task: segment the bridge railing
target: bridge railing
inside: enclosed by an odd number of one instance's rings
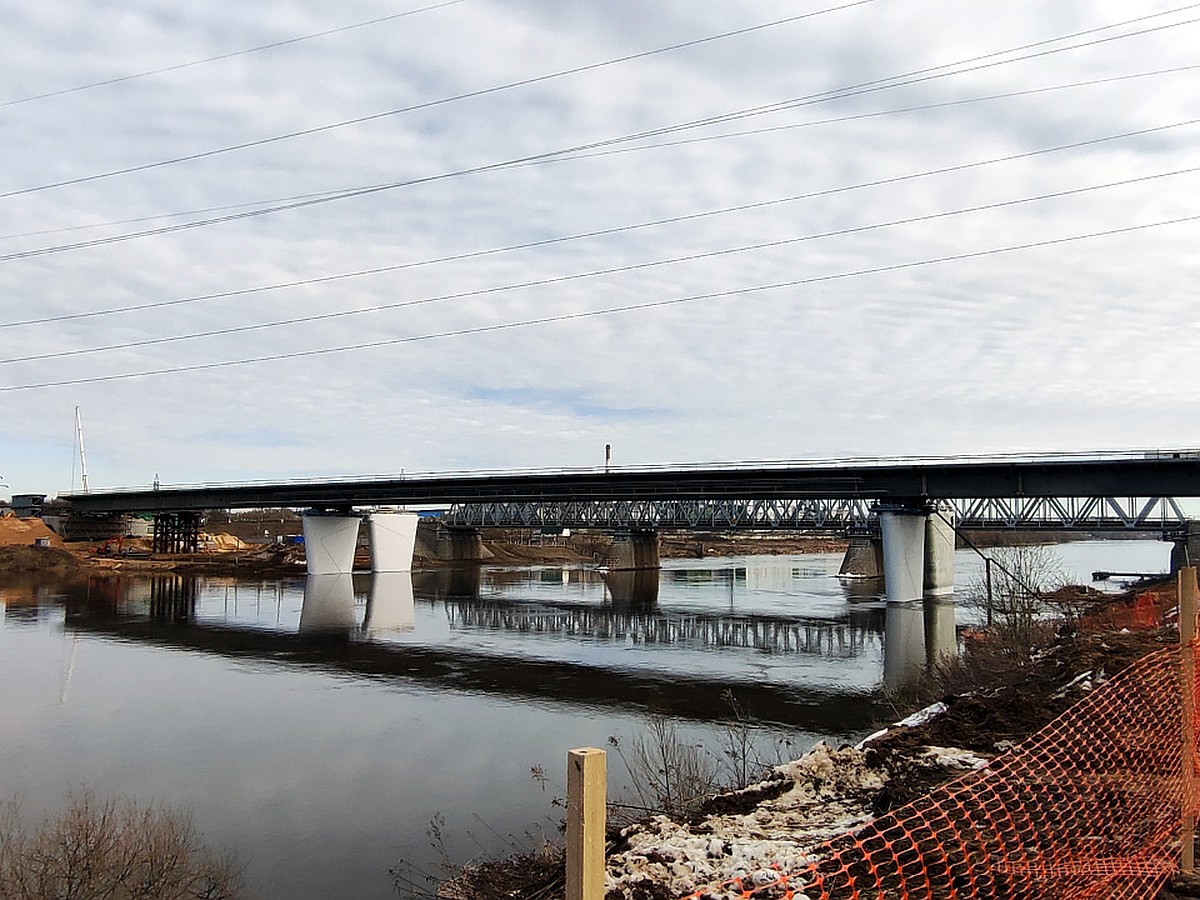
[[[628,465],[605,465],[565,467],[518,467],[502,469],[467,469],[428,471],[401,469],[392,473],[231,481],[164,483],[153,485],[154,490],[179,491],[234,490],[261,487],[387,483],[408,480],[451,481],[461,479],[617,474],[693,472],[735,472],[749,470],[876,468],[970,465],[1111,462],[1150,460],[1200,460],[1200,448],[1180,449],[1133,449],[1062,452],[1023,452],[914,456],[803,457],[787,459],[761,459]],[[151,484],[133,486],[92,487],[91,494],[137,494],[152,489]],[[86,495],[64,494],[65,500]]]

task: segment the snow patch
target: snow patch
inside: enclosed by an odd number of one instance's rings
[[[896,723],[897,726],[914,728],[925,724],[940,715],[946,712],[948,708],[946,704],[942,702],[938,702],[912,714]]]
[[[1090,691],[1094,686],[1094,670],[1089,670],[1080,674],[1054,694],[1052,696],[1053,699],[1062,699],[1074,688],[1078,687],[1081,692],[1085,692]]]
[[[874,732],[855,745],[853,749],[862,750],[870,743],[885,735],[890,731],[887,727]]]
[[[973,752],[956,748],[929,746],[922,751],[920,759],[942,768],[965,771],[975,770],[988,764],[989,760],[978,755]]]
[[[791,788],[746,814],[711,816],[694,825],[679,824],[661,815],[625,829],[628,848],[608,859],[606,889],[630,898],[639,884],[652,884],[680,897],[701,888],[738,877],[761,883],[775,882],[781,872],[789,873],[801,870],[818,858],[813,853],[826,841],[871,819],[873,799],[883,786],[883,774],[867,766],[863,752],[851,747],[835,750],[821,742],[802,757],[774,768],[776,773],[791,780]]]

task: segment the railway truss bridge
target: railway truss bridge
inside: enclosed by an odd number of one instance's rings
[[[956,531],[985,528],[1159,532],[1176,543],[1173,567],[1200,559],[1200,523],[1188,519],[1180,500],[1200,501],[1200,450],[1130,451],[1112,453],[756,462],[708,466],[452,473],[316,481],[143,488],[71,495],[65,498],[77,514],[153,513],[160,532],[190,536],[204,509],[303,508],[306,551],[310,574],[332,574],[351,570],[360,522],[366,517],[375,571],[404,571],[411,568],[419,507],[447,509],[444,525],[468,550],[484,527],[612,529],[617,535],[609,569],[658,568],[658,529],[823,529],[844,531],[853,537],[846,561],[854,573],[856,560],[883,574],[887,599],[901,601],[952,591]]]
[[[505,527],[510,528],[828,530],[852,534],[878,534],[880,501],[861,498],[819,498],[813,499],[633,500],[585,501],[501,501],[455,504],[441,519],[446,526],[461,528]],[[1141,531],[1172,533],[1185,529],[1188,518],[1174,497],[1131,498],[1103,497],[1064,498],[1036,497],[941,500],[939,510],[961,530],[1014,529],[1018,530]]]

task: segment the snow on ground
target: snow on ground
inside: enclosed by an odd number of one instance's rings
[[[714,814],[694,824],[679,823],[660,815],[626,828],[627,847],[607,859],[606,894],[614,891],[627,898],[668,895],[680,897],[739,877],[760,885],[776,881],[780,873],[795,873],[813,862],[822,843],[871,821],[874,801],[884,786],[889,772],[867,765],[864,748],[873,738],[899,727],[912,727],[929,721],[945,711],[945,704],[935,704],[856,745],[836,750],[821,742],[802,757],[774,768],[769,781],[747,788],[745,792],[760,792],[764,787],[781,781],[791,783],[777,797],[763,801],[747,814]],[[925,766],[961,773],[985,766],[990,761],[965,749],[927,746],[913,760]]]
[[[738,876],[773,881],[779,876],[771,867],[776,864],[786,873],[806,867],[818,845],[871,819],[873,799],[884,785],[884,773],[865,764],[863,751],[848,747],[837,751],[822,743],[800,758],[774,769],[776,777],[790,779],[793,784],[782,795],[764,802],[747,814],[712,816],[693,826],[676,823],[662,815],[627,828],[629,848],[609,857],[606,891],[618,891],[627,896],[638,895],[638,884],[664,886],[669,893],[681,897],[701,887]]]

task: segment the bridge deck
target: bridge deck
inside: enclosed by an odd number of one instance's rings
[[[949,459],[926,461],[834,461],[671,468],[456,474],[279,483],[233,484],[73,494],[66,497],[76,511],[93,513],[178,512],[195,510],[282,507],[345,509],[357,506],[441,504],[499,502],[769,500],[844,500],[901,501],[923,498],[970,500],[1029,498],[1200,497],[1200,455],[1195,451],[1143,451],[1087,457],[1032,457],[979,460]]]

